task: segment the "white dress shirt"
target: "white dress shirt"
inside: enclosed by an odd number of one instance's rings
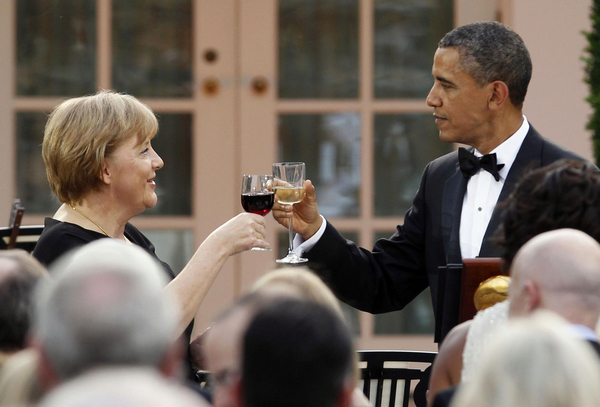
[[[460,245],[462,258],[469,258],[476,257],[479,253],[485,233],[506,178],[521,146],[529,130],[530,126],[525,116],[523,116],[523,122],[519,129],[510,137],[490,153],[497,153],[497,164],[504,164],[503,168],[499,171],[500,179],[497,183],[493,176],[485,170],[481,170],[470,178],[467,185],[467,191],[464,198],[461,216],[460,233]],[[300,235],[296,234],[293,245],[295,253],[300,256],[311,250],[324,233],[327,223],[326,219],[322,216],[323,221],[321,227],[312,237],[304,241]],[[475,149],[473,153],[477,156],[483,155]]]
[[[499,181],[495,180],[491,173],[485,170],[481,169],[469,179],[463,202],[459,234],[462,259],[478,257],[486,230],[510,169],[530,127],[528,121],[523,116],[523,123],[517,131],[500,145],[490,152],[496,154],[497,164],[504,164],[503,168],[499,170]],[[483,155],[475,148],[474,153],[478,158]]]

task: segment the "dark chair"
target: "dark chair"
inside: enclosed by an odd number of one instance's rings
[[[44,225],[24,226],[21,225],[22,217],[24,213],[24,207],[22,207],[19,199],[16,199],[13,204],[9,221],[9,227],[0,227],[0,250],[4,250],[17,248],[32,252],[44,228]]]
[[[363,382],[362,390],[366,397],[370,399],[375,407],[394,407],[398,406],[409,407],[411,398],[416,407],[427,407],[426,393],[429,383],[431,366],[437,354],[436,352],[401,351],[357,351],[361,362],[360,371]],[[387,402],[383,405],[384,395]]]

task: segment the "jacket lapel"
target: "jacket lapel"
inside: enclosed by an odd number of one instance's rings
[[[459,168],[457,162],[456,167],[456,172],[445,182],[442,201],[442,219],[441,217],[444,248],[446,256],[446,260],[447,264],[462,263],[459,234],[460,223],[463,201],[467,186],[467,180],[463,175]]]
[[[504,202],[510,195],[523,174],[535,168],[539,168],[541,164],[541,156],[543,144],[543,139],[531,126],[526,138],[525,138],[509,172],[489,223],[484,238],[480,252],[479,257],[495,257],[499,256],[498,249],[495,244],[495,238],[499,232],[499,227],[503,218],[504,212]]]

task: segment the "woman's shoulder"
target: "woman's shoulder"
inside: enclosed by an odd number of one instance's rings
[[[43,264],[48,266],[58,258],[67,252],[74,248],[79,247],[94,240],[105,237],[102,234],[86,229],[72,223],[64,222],[51,218],[46,218],[44,224],[44,229],[36,245],[32,255]]]

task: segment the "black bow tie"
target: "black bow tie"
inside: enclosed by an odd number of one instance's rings
[[[503,168],[505,164],[497,164],[495,153],[484,155],[481,157],[476,157],[474,153],[466,149],[461,147],[458,152],[459,165],[464,177],[468,179],[479,171],[479,169],[483,169],[492,174],[496,181],[499,181],[499,170]]]

